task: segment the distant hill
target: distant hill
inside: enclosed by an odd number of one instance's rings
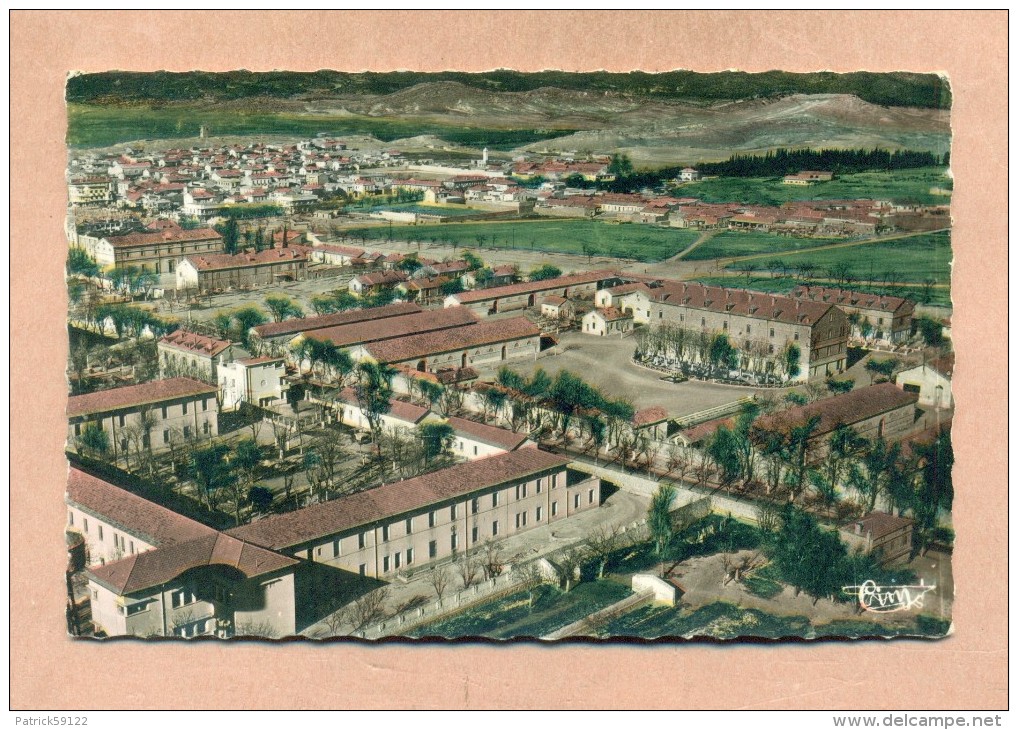
[[[192,101],[225,101],[265,95],[279,99],[394,94],[425,83],[450,82],[493,93],[526,92],[547,88],[709,104],[727,100],[768,99],[794,94],[848,94],[881,106],[950,109],[951,96],[947,80],[933,74],[860,72],[841,74],[828,72],[792,73],[777,71],[750,73],[731,71],[711,73],[680,71],[661,73],[572,73],[552,71],[526,73],[504,70],[481,73],[440,72],[347,73],[325,70],[313,72],[162,72],[146,73],[118,71],[78,75],[67,80],[67,101],[91,104]]]

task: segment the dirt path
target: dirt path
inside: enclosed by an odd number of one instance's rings
[[[664,260],[666,262],[679,261],[702,244],[708,241],[718,234],[721,231],[715,230],[709,230],[707,231],[703,231],[699,237],[696,240],[683,250],[677,254]]]

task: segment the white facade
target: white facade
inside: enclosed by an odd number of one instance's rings
[[[895,380],[896,384],[905,391],[919,393],[919,404],[940,409],[950,409],[953,405],[953,398],[951,380],[929,365],[922,365],[897,373]]]
[[[289,387],[285,380],[285,367],[283,358],[260,357],[239,359],[226,364],[221,360],[218,368],[220,389],[222,393],[222,408],[227,409],[235,409],[243,402],[265,407],[284,400]]]

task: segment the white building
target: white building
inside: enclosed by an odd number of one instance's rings
[[[632,315],[613,308],[591,310],[582,318],[582,333],[603,336],[617,335],[621,336],[633,329],[633,319]]]
[[[243,402],[251,403],[262,407],[266,407],[285,400],[288,386],[285,380],[285,366],[283,357],[255,357],[241,358],[228,363],[221,359],[218,367],[220,392],[222,392],[222,408],[227,409],[235,409]]]
[[[917,393],[919,397],[918,404],[939,409],[949,409],[953,407],[953,396],[950,376],[953,370],[953,358],[941,358],[897,373],[895,377],[896,384],[905,391]]]

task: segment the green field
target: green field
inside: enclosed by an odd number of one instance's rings
[[[792,269],[807,262],[817,267],[819,276],[836,265],[847,264],[853,277],[859,281],[883,280],[885,272],[894,276],[887,281],[920,283],[930,278],[940,284],[950,284],[951,243],[949,231],[931,234],[923,234],[877,243],[836,248],[799,254],[784,251],[779,257]],[[766,258],[753,261],[762,269],[766,266]],[[728,269],[736,269],[740,266],[737,262]]]
[[[625,585],[607,580],[580,583],[567,593],[545,583],[534,588],[534,605],[529,605],[528,591],[521,591],[500,599],[472,607],[448,619],[428,625],[407,635],[415,637],[436,636],[449,638],[479,636],[501,639],[516,637],[538,637],[543,636],[623,599],[633,592]]]
[[[695,280],[704,284],[779,294],[786,294],[802,284],[822,285],[871,293],[907,297],[919,303],[947,307],[951,307],[950,287],[896,286],[885,286],[880,283],[855,282],[848,284],[836,284],[830,281],[814,280],[808,282],[800,278],[792,276],[777,277],[733,275],[729,276],[697,277]]]
[[[802,238],[783,236],[760,232],[723,231],[702,244],[685,256],[683,260],[702,260],[791,251],[845,241],[845,239]]]
[[[781,178],[746,178],[726,177],[685,184],[676,190],[679,195],[696,197],[711,203],[737,202],[761,205],[776,205],[795,200],[853,199],[866,198],[925,204],[950,204],[950,195],[931,194],[931,188],[952,189],[952,179],[945,174],[945,168],[917,168],[917,169],[846,174],[829,182],[803,187],[783,184]]]
[[[498,149],[511,149],[522,145],[571,133],[576,130],[486,128],[430,123],[417,120],[356,116],[342,117],[281,112],[250,112],[218,109],[189,104],[163,107],[87,105],[70,103],[68,107],[67,143],[74,147],[103,147],[130,141],[198,137],[201,125],[207,125],[214,136],[243,136],[276,135],[311,136],[321,133],[332,135],[370,135],[384,141],[419,135],[437,135],[451,144]]]
[[[584,243],[592,243],[596,251],[594,255],[633,259],[649,262],[659,261],[679,253],[699,236],[699,231],[659,228],[638,224],[614,224],[583,220],[541,220],[491,223],[455,223],[393,227],[391,237],[396,238],[450,244],[479,249],[495,247],[503,249],[511,248],[584,255]],[[390,237],[389,227],[350,228],[345,233],[353,239],[384,240]]]

